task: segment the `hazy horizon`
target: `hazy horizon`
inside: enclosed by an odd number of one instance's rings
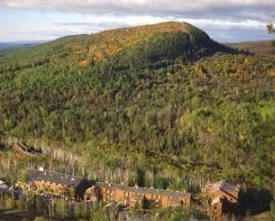
[[[176,0],[169,1],[165,0],[153,1],[155,0],[120,0],[116,1],[106,0],[99,1],[91,0],[84,0],[80,2],[75,0],[66,1],[64,0],[46,0],[42,1],[32,0],[2,0],[0,3],[0,19],[5,22],[0,23],[0,42],[35,41],[47,41],[56,39],[68,35],[89,34],[116,28],[158,23],[168,21],[185,21],[207,32],[210,37],[219,42],[235,42],[265,40],[269,40],[273,37],[267,33],[266,24],[275,21],[275,7],[274,0],[247,0],[242,2],[235,0],[209,0],[205,1],[201,0],[184,1]]]
[[[110,30],[112,29],[106,29],[104,30],[103,30],[91,33],[81,33],[77,34],[65,35],[50,39],[31,40],[1,40],[0,43],[1,44],[3,44],[20,45],[25,44],[37,44],[44,43],[60,39],[61,38],[69,36],[75,36],[83,34],[93,34],[98,33],[102,31]],[[272,35],[268,34],[267,34],[265,38],[259,39],[240,40],[232,41],[221,41],[217,40],[211,36],[210,37],[220,43],[234,43],[251,42],[270,41],[274,40],[274,38]],[[134,26],[130,26],[128,27],[132,27]],[[1,48],[1,45],[0,46]]]

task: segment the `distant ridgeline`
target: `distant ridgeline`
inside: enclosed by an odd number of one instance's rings
[[[168,63],[174,63],[175,59],[186,61],[194,61],[203,57],[212,55],[218,52],[237,53],[237,51],[228,47],[222,45],[214,41],[203,31],[187,23],[168,22],[159,24],[142,26],[131,28],[124,28],[101,32],[97,34],[88,35],[70,36],[66,37],[28,49],[22,51],[14,56],[7,56],[2,60],[12,60],[13,66],[5,67],[5,65],[0,65],[1,69],[19,69],[42,65],[46,63],[50,63],[59,58],[64,59],[72,56],[74,61],[79,61],[81,66],[85,66],[89,64],[99,63],[101,61],[108,62],[120,69],[129,67],[136,68],[152,66],[158,65],[162,66]]]
[[[116,169],[122,173],[127,170],[151,172],[154,176],[166,174],[168,180],[175,180],[187,174],[204,179],[225,179],[233,182],[250,184],[274,190],[275,176],[274,164],[275,148],[275,79],[274,58],[266,56],[241,54],[210,39],[207,34],[193,26],[186,23],[169,22],[153,25],[117,29],[89,35],[69,36],[54,41],[5,54],[0,57],[0,138],[16,137],[21,142],[29,146],[38,146],[42,148],[50,147],[74,153],[79,156],[81,165],[75,163],[75,173],[91,175],[92,171],[102,171],[106,168]],[[109,176],[113,178],[113,171]]]
[[[251,42],[245,42],[226,44],[229,46],[235,48],[239,50],[248,51],[251,53],[256,53],[266,55],[275,55],[275,49],[273,41],[253,41]]]

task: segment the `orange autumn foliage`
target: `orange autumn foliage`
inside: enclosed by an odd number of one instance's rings
[[[82,67],[86,67],[88,65],[88,61],[86,60],[84,60],[80,62],[80,66]]]

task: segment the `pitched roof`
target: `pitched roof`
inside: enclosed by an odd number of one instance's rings
[[[83,179],[84,178],[79,178],[74,176],[68,175],[63,174],[50,171],[45,171],[30,169],[29,172],[31,179],[31,180],[44,181],[50,182],[63,185],[72,186],[75,188],[78,186]]]
[[[175,197],[186,198],[190,199],[191,198],[191,194],[178,191],[174,191],[159,189],[150,188],[136,187],[129,187],[122,185],[109,184],[105,183],[97,182],[96,185],[97,186],[102,188],[103,187],[114,190],[116,189],[120,189],[129,192],[133,192],[143,194],[149,193],[157,195],[165,195],[169,197]]]
[[[237,194],[239,191],[239,187],[237,186],[235,186],[229,183],[227,183],[223,180],[216,182],[205,185],[205,191],[210,194],[217,191],[221,191],[226,192],[234,196],[239,195]]]

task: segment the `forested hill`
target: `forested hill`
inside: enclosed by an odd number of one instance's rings
[[[252,53],[256,53],[264,55],[275,55],[275,45],[273,41],[251,41],[249,42],[231,43],[227,45],[233,48],[240,49],[238,50],[248,51]]]
[[[75,66],[77,61],[92,65],[93,64],[104,63],[104,60],[111,59],[119,69],[123,69],[131,67],[147,67],[156,64],[162,65],[177,60],[194,61],[203,57],[211,55],[217,52],[227,52],[234,53],[234,50],[221,45],[211,40],[207,34],[191,25],[186,23],[167,22],[155,25],[149,25],[132,28],[124,28],[101,32],[101,33],[89,35],[69,36],[47,43],[5,56],[1,60],[0,71],[17,70],[33,67],[55,62],[72,62]]]
[[[134,159],[137,167],[158,171],[170,171],[168,176],[180,176],[184,173],[193,174],[207,178],[225,178],[234,182],[249,183],[274,189],[275,177],[275,82],[274,60],[270,57],[266,57],[239,54],[235,51],[213,41],[202,31],[188,24],[169,22],[155,25],[118,29],[91,35],[71,36],[30,48],[7,54],[0,58],[0,136],[5,139],[16,137],[28,144],[47,145],[53,148],[66,148],[83,156],[82,163],[88,165],[95,161],[106,162],[106,166],[115,167],[128,166],[129,158]]]

